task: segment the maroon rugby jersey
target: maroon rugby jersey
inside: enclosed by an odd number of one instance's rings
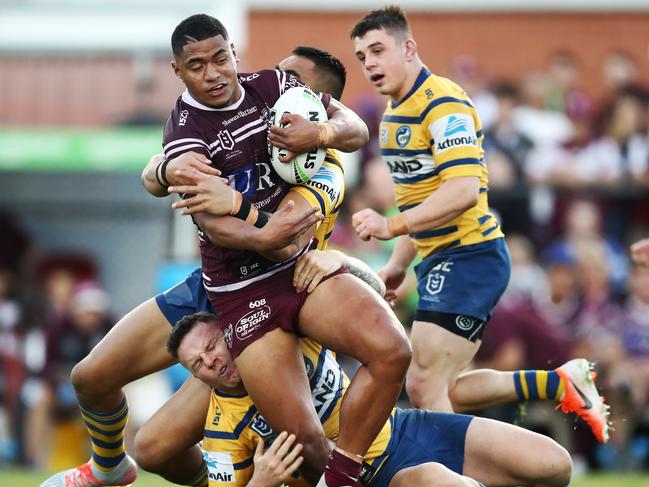
[[[165,127],[163,145],[166,158],[172,159],[187,151],[199,152],[210,158],[214,167],[218,168],[229,181],[231,186],[240,192],[261,210],[273,213],[290,188],[271,167],[267,136],[271,109],[282,93],[289,88],[303,85],[295,77],[278,70],[265,70],[253,73],[238,73],[242,93],[240,99],[231,105],[221,108],[214,108],[203,105],[197,101],[186,90],[178,99]],[[278,265],[253,252],[219,247],[211,243],[199,230],[200,246],[204,279],[208,287],[217,288],[242,282],[267,271]],[[329,95],[322,94],[323,104],[327,107],[330,99]]]

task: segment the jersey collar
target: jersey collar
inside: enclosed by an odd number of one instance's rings
[[[225,107],[219,108],[215,108],[207,106],[199,102],[190,94],[188,90],[185,90],[182,95],[182,100],[189,105],[202,110],[209,111],[228,111],[237,109],[241,104],[245,96],[245,91],[244,87],[240,83],[241,94],[240,98],[232,104]]]
[[[391,109],[394,109],[406,101],[409,97],[413,95],[417,90],[431,74],[425,66],[423,66],[413,86],[409,91],[402,99],[395,103],[391,103]]]

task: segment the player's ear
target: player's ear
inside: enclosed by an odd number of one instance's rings
[[[230,44],[230,45],[235,61],[235,62],[239,63],[240,61],[236,53],[236,50],[233,43]]]
[[[416,58],[417,54],[417,46],[415,40],[411,38],[405,40],[403,44],[406,61],[410,61]]]
[[[173,69],[175,75],[182,81],[184,81],[181,74],[180,70],[176,62],[175,61],[171,61],[171,65]]]

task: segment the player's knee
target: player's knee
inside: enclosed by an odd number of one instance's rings
[[[146,471],[157,473],[160,468],[167,459],[165,456],[159,436],[152,431],[145,425],[138,430],[134,439],[135,459],[139,467]]]
[[[436,375],[429,371],[420,368],[413,364],[408,371],[406,378],[406,391],[410,400],[414,407],[419,408],[427,408],[431,407],[431,402],[436,398],[446,396],[447,392],[444,381],[434,381],[430,379]]]
[[[399,330],[392,321],[386,328],[390,333],[383,334],[379,337],[373,337],[368,348],[370,358],[367,362],[370,368],[379,368],[383,371],[382,375],[388,374],[392,374],[396,380],[402,381],[411,362],[412,354],[410,343],[405,334],[399,332]]]
[[[294,432],[297,438],[297,442],[301,443],[303,446],[302,454],[306,468],[312,471],[321,473],[324,469],[331,449],[322,429],[303,427],[298,427]]]
[[[382,363],[391,370],[401,379],[402,381],[406,373],[411,362],[412,352],[410,344],[405,335],[402,339],[393,341],[389,349],[384,352]]]
[[[70,377],[71,382],[78,396],[91,396],[98,392],[101,387],[102,382],[98,376],[99,371],[94,363],[87,357],[73,367]]]
[[[567,450],[558,444],[553,442],[554,444],[553,448],[548,453],[547,460],[551,462],[552,470],[551,478],[549,480],[558,487],[562,487],[567,486],[570,482],[572,471],[572,460]]]

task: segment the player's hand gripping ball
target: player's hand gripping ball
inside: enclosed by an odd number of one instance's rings
[[[273,108],[271,121],[273,125],[279,126],[282,115],[286,113],[299,115],[311,122],[324,122],[328,120],[326,110],[317,95],[307,87],[293,87],[284,92],[276,102]],[[288,151],[272,146],[270,147],[272,165],[281,178],[291,184],[300,184],[310,179],[319,170],[325,159],[326,148],[315,148],[308,152],[297,156],[289,162],[283,162],[279,160],[279,156],[285,156]]]

